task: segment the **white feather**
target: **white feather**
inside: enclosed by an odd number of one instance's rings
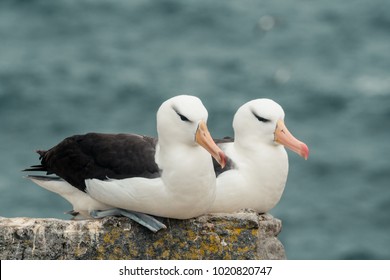
[[[287,154],[283,146],[275,143],[273,134],[276,126],[276,122],[280,119],[284,119],[284,113],[280,105],[269,99],[258,99],[247,103],[240,107],[235,115],[233,123],[235,141],[220,146],[226,155],[234,162],[235,169],[222,173],[217,179],[216,198],[210,211],[211,213],[222,212],[234,212],[246,208],[250,208],[262,213],[266,212],[273,208],[279,201],[284,191],[288,173],[288,159]],[[264,117],[270,121],[263,123],[256,118],[255,114]]]
[[[210,154],[203,148],[195,143],[195,134],[200,121],[207,122],[207,112],[200,100],[191,96],[180,96],[170,99],[162,104],[157,114],[157,126],[159,140],[156,151],[155,160],[162,172],[161,178],[149,179],[139,177],[116,180],[105,181],[94,179],[86,180],[87,193],[96,199],[112,206],[134,211],[160,216],[181,219],[185,219],[198,216],[207,212],[215,198],[216,179]],[[184,114],[190,121],[182,121],[179,114]]]
[[[103,210],[110,209],[112,207],[92,198],[87,194],[74,187],[67,182],[63,180],[40,180],[37,178],[29,178],[35,183],[40,186],[48,190],[60,195],[70,203],[71,203],[75,212],[79,212],[79,215],[84,218],[90,218],[89,212],[96,209]]]

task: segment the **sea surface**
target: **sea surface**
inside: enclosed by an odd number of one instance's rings
[[[280,202],[270,213],[284,222],[280,237],[289,259],[390,259],[390,0],[307,1],[267,0],[219,1],[197,0],[121,0],[109,1],[101,0],[13,1],[1,0],[0,8],[0,217],[50,217],[68,219],[64,212],[72,209],[71,205],[58,196],[42,189],[23,177],[22,169],[39,162],[35,149],[49,149],[67,136],[89,132],[131,132],[156,136],[155,113],[161,102],[173,96],[184,93],[199,96],[209,112],[208,127],[215,138],[234,134],[230,123],[237,108],[249,100],[264,97],[273,99],[283,106],[286,114],[285,122],[292,133],[309,146],[311,153],[307,161],[289,151],[290,172],[285,192]]]

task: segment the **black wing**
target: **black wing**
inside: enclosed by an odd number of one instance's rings
[[[121,179],[135,177],[155,178],[160,176],[160,171],[154,159],[157,140],[156,138],[131,134],[111,134],[90,133],[83,135],[77,135],[69,137],[65,139],[57,145],[47,151],[36,151],[40,154],[41,165],[35,165],[22,171],[45,171],[48,175],[55,174],[84,192],[86,187],[84,180],[92,178],[103,180],[108,178],[115,179]],[[234,163],[228,157],[226,165],[223,169],[214,158],[213,163],[216,176],[226,171],[234,168]],[[213,139],[218,144],[230,143],[235,140],[229,136],[222,139]]]
[[[154,159],[155,152],[155,148],[157,141],[155,138],[131,134],[109,134],[90,133],[83,135],[77,135],[69,137],[65,139],[57,145],[47,151],[37,151],[40,155],[41,165],[37,165],[23,171],[46,171],[48,175],[55,174],[79,189],[85,192],[85,179],[95,178],[103,180],[108,178],[115,179],[120,179],[134,177],[139,177],[154,178],[160,176],[160,171]]]

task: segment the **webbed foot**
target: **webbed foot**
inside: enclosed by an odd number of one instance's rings
[[[162,229],[166,229],[166,226],[162,223],[153,217],[149,215],[146,214],[133,211],[130,211],[118,208],[112,208],[114,209],[102,210],[94,210],[90,212],[90,215],[94,218],[101,218],[109,216],[124,216],[140,224],[145,227],[154,232],[156,232]]]

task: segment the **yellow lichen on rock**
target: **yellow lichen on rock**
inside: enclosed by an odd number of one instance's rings
[[[179,260],[224,259],[285,259],[284,248],[277,238],[281,228],[280,221],[267,214],[260,215],[252,212],[239,212],[241,213],[207,215],[197,218],[187,220],[161,219],[163,223],[167,225],[167,229],[154,233],[126,218],[109,217],[98,220],[76,221],[67,221],[52,219],[40,219],[18,218],[12,219],[0,218],[0,259],[128,259],[175,259]]]

